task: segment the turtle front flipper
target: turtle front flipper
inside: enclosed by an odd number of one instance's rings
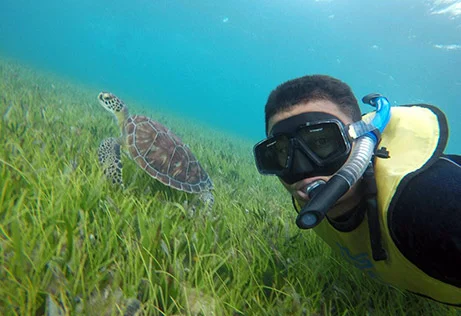
[[[214,196],[212,192],[210,191],[205,191],[201,193],[200,192],[199,198],[203,204],[204,204],[207,209],[207,210],[211,211],[212,208],[214,204]]]
[[[99,162],[103,169],[105,176],[114,184],[119,185],[123,188],[122,170],[121,153],[121,149],[119,144],[116,138],[111,137],[104,140],[100,143],[98,150],[98,154]]]

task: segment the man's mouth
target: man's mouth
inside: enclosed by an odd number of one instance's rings
[[[310,199],[307,193],[307,187],[314,182],[318,180],[323,179],[322,177],[312,177],[314,178],[310,178],[302,180],[298,182],[294,185],[294,191],[293,193],[296,199],[297,198],[305,201],[309,201]]]

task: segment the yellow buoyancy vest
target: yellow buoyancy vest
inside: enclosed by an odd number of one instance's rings
[[[386,159],[379,158],[375,159],[375,173],[378,191],[377,200],[382,242],[387,252],[387,260],[373,261],[368,222],[366,216],[357,228],[349,232],[342,232],[337,230],[326,220],[314,228],[315,232],[328,244],[350,262],[370,276],[386,283],[445,303],[457,305],[461,304],[461,288],[440,281],[429,276],[404,257],[395,244],[390,234],[388,223],[388,210],[392,208],[401,192],[412,177],[432,164],[442,153],[446,144],[448,132],[445,116],[435,107],[424,105],[395,107],[391,108],[391,119],[384,132],[379,147],[387,147],[390,157]]]

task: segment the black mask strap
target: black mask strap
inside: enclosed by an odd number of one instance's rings
[[[281,133],[294,133],[298,127],[307,123],[314,123],[334,119],[340,121],[339,118],[327,113],[321,112],[309,112],[307,113],[303,113],[290,117],[275,124],[269,134],[269,136]]]

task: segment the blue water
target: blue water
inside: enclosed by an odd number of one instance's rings
[[[372,91],[386,94],[390,101],[397,104],[421,102],[436,104],[447,113],[451,129],[451,136],[447,152],[461,153],[461,51],[461,1],[409,0],[374,1],[364,0],[271,0],[195,1],[155,0],[62,0],[48,1],[0,0],[0,55],[12,57],[72,78],[103,90],[109,90],[120,96],[167,108],[183,116],[189,116],[204,123],[256,141],[264,136],[264,105],[268,95],[275,86],[289,79],[311,73],[322,73],[335,76],[350,84],[359,99]]]

